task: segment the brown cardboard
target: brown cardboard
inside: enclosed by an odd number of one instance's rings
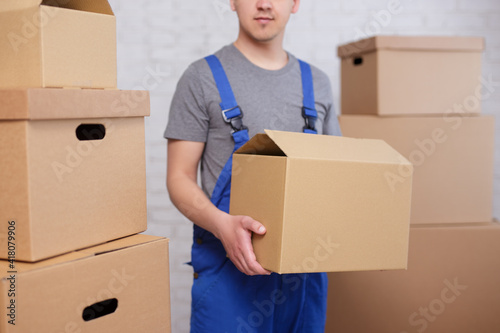
[[[140,116],[149,116],[149,93],[145,91],[111,90],[77,89],[37,88],[24,89],[20,88],[0,89],[0,120],[13,120],[30,119],[34,120],[53,119],[103,118],[129,117]]]
[[[230,213],[234,215],[248,215],[264,224],[268,232],[263,236],[253,235],[253,246],[258,261],[264,268],[280,273],[390,269],[406,268],[407,256],[411,183],[411,177],[394,188],[387,180],[387,175],[396,172],[401,164],[411,173],[412,165],[384,142],[379,140],[362,140],[350,138],[266,130],[265,134],[256,135],[233,155],[233,172],[231,190]]]
[[[141,92],[142,99],[130,99],[134,92],[125,91],[43,89],[29,89],[23,92],[16,90],[11,94],[0,92],[0,111],[5,107],[21,120],[0,120],[0,182],[2,186],[0,193],[0,258],[7,259],[7,243],[8,221],[16,221],[16,260],[35,261],[146,230],[146,199],[144,115],[149,114],[149,96],[147,92]],[[77,129],[89,124],[105,126],[105,137],[101,140],[80,140],[77,136]],[[101,133],[98,129],[88,128],[87,135],[92,138]],[[86,112],[94,118],[82,118]]]
[[[497,312],[500,307],[500,285],[497,280],[500,275],[500,225],[491,223],[482,225],[426,226],[410,226],[410,247],[407,271],[329,273],[328,315],[325,333],[357,333],[361,332],[382,333],[392,332],[403,333],[441,333],[445,332],[462,333],[497,333],[500,329],[500,317]]]
[[[457,112],[456,105],[461,106],[461,112],[476,114],[481,111],[481,88],[484,83],[481,77],[481,57],[484,46],[484,39],[475,37],[405,36],[377,36],[338,47],[338,54],[341,59],[341,114],[411,115],[420,114],[443,114],[449,112]]]
[[[343,58],[361,55],[383,49],[398,50],[429,51],[482,51],[485,46],[484,39],[476,37],[450,36],[385,36],[376,36],[339,46],[338,49],[338,56]]]
[[[116,88],[117,84],[116,41],[116,21],[108,2],[104,0],[85,1],[81,0],[23,0],[1,0],[0,5],[0,82],[0,88],[19,87],[55,87]]]
[[[492,219],[493,191],[494,142],[495,120],[493,116],[481,116],[467,117],[455,114],[448,114],[444,116],[399,117],[385,117],[354,115],[341,115],[339,121],[343,134],[350,137],[380,139],[385,141],[409,160],[414,166],[411,218],[411,224],[484,222]],[[402,179],[395,178],[396,183]]]
[[[0,261],[0,298],[2,302],[0,309],[0,331],[4,333],[13,333],[96,332],[124,333],[149,332],[170,332],[170,308],[168,238],[141,235],[135,235],[95,247],[85,249],[36,263],[14,263],[14,270],[18,273],[7,273],[12,270],[7,261]],[[118,303],[115,312],[84,322],[82,315],[85,308],[109,299],[116,299]],[[15,326],[7,322],[13,318],[9,317],[11,300],[15,301]],[[97,305],[91,308],[90,318],[101,310]],[[11,274],[15,276],[13,289],[9,280]],[[9,296],[9,289],[13,290],[16,295]]]

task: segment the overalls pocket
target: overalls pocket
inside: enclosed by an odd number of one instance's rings
[[[193,265],[195,276],[192,289],[192,306],[194,310],[196,310],[203,306],[205,300],[210,297],[210,292],[216,288],[220,278],[231,262],[227,257],[223,256],[222,258],[216,258],[212,257],[207,261],[200,265],[196,264]]]

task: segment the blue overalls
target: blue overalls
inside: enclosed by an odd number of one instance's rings
[[[195,273],[192,291],[191,333],[220,333],[281,332],[285,333],[300,332],[310,333],[323,332],[326,313],[327,278],[325,273],[295,274],[279,274],[248,276],[240,272],[228,258],[221,242],[212,233],[194,225],[192,253],[192,265]],[[211,68],[221,99],[221,106],[223,118],[231,127],[236,150],[249,140],[248,130],[242,123],[243,115],[236,101],[223,67],[217,57],[213,55],[205,58]],[[305,120],[304,133],[316,133],[315,122],[317,115],[314,102],[314,95],[311,68],[307,63],[299,61],[301,69],[304,103],[302,114]],[[211,199],[214,205],[225,212],[229,212],[229,206],[232,159],[232,154],[224,167],[216,183]]]

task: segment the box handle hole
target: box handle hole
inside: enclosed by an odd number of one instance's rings
[[[97,140],[101,140],[105,137],[106,131],[105,127],[101,124],[82,124],[77,127],[76,131],[76,135],[78,139],[78,140],[82,141]]]
[[[83,310],[82,317],[85,322],[96,319],[113,313],[116,311],[118,304],[118,300],[115,298],[109,299],[99,302],[87,307]]]
[[[353,59],[353,63],[355,66],[359,66],[363,64],[363,58],[361,57],[356,57]]]

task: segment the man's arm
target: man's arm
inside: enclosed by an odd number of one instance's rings
[[[260,223],[247,216],[232,216],[220,210],[212,204],[197,183],[197,171],[204,147],[204,143],[169,139],[167,147],[167,188],[172,202],[179,210],[184,215],[194,223],[204,229],[214,234],[222,243],[229,258],[240,271],[248,275],[255,275],[270,274],[270,272],[264,269],[256,260],[251,241],[252,232],[263,235],[266,231],[264,226]]]

